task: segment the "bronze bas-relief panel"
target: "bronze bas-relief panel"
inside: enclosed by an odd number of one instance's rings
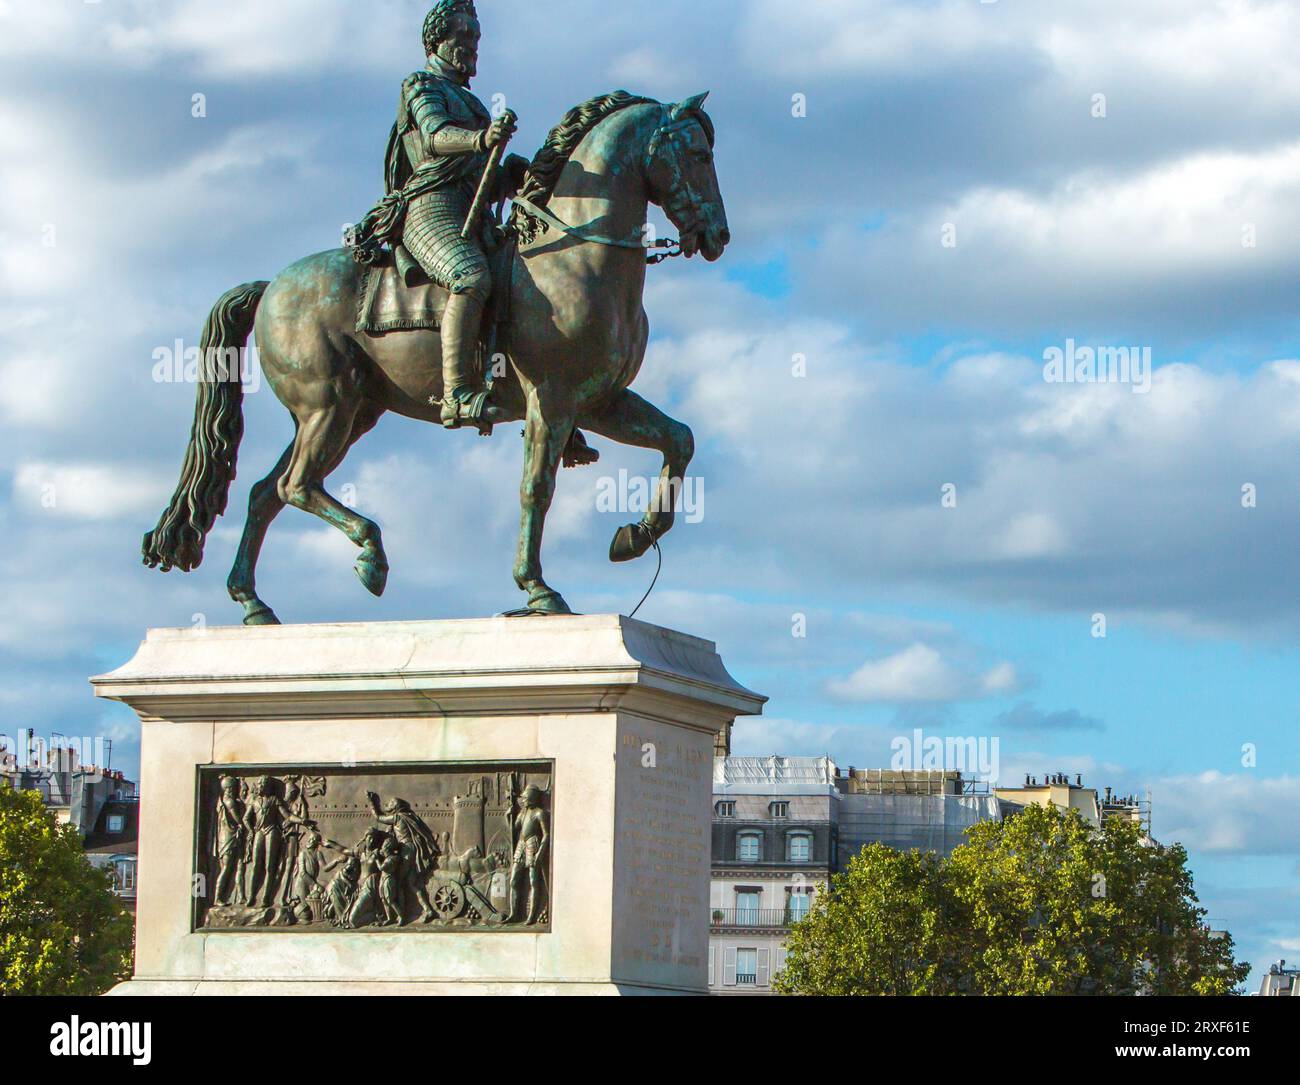
[[[521,932],[547,932],[550,928],[552,762],[338,767],[205,766],[199,768],[194,929],[208,931]]]

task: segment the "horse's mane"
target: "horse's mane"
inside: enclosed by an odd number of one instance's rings
[[[549,134],[530,165],[520,194],[537,205],[544,205],[550,198],[562,172],[570,157],[589,132],[609,115],[634,105],[654,103],[654,99],[633,95],[626,91],[619,90],[595,97],[570,109]]]

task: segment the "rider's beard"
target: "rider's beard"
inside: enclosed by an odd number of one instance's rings
[[[440,50],[438,55],[449,65],[466,79],[473,78],[477,73],[477,52],[471,49],[447,44]]]

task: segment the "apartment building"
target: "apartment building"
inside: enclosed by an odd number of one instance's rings
[[[81,836],[87,859],[94,866],[107,869],[113,874],[114,890],[128,909],[134,912],[137,880],[138,796],[135,784],[118,771],[82,762],[76,746],[27,742],[22,742],[21,758],[10,743],[0,757],[0,785],[38,793],[46,807],[60,823],[72,825]]]
[[[1258,994],[1263,997],[1300,997],[1300,970],[1286,967],[1286,961],[1282,960],[1270,966],[1268,973],[1264,976]]]
[[[1000,805],[985,785],[966,780],[957,772],[895,772],[838,768],[829,758],[776,757],[719,758],[715,761],[709,986],[718,995],[766,995],[785,961],[785,940],[791,926],[805,916],[816,896],[863,846],[877,842],[902,850],[919,849],[948,854],[961,843],[966,827],[1000,815]]]
[[[1053,806],[1062,811],[1076,811],[1090,825],[1097,827],[1106,819],[1115,818],[1131,821],[1137,824],[1145,837],[1151,838],[1151,800],[1133,795],[1122,795],[1107,786],[1101,794],[1096,788],[1084,786],[1082,775],[1077,774],[1072,782],[1068,774],[1058,772],[1046,774],[1041,778],[1027,774],[1023,788],[997,787],[992,791],[1002,805],[1004,815],[1012,814],[1030,805]]]
[[[784,938],[790,926],[805,915],[816,893],[824,889],[838,864],[836,768],[828,758],[765,758],[720,758],[715,761],[714,804],[712,827],[713,869],[711,892],[712,927],[709,954],[709,982],[711,991],[728,994],[769,994],[772,980],[784,962]]]

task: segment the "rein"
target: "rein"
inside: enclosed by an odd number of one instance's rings
[[[669,258],[683,255],[679,240],[659,239],[649,243],[639,240],[613,238],[565,223],[550,211],[521,196],[515,196],[513,201],[523,212],[562,232],[579,240],[610,247],[641,250],[652,248],[667,250],[647,257],[647,264],[655,265]]]
[[[651,243],[643,240],[619,239],[593,232],[587,227],[575,227],[566,223],[546,208],[518,194],[512,201],[525,214],[578,240],[610,247],[641,250],[652,249],[665,250],[646,257],[646,263],[653,266],[671,258],[684,255],[678,239],[657,239]],[[697,122],[694,117],[674,118],[671,123],[661,124],[649,140],[645,162],[647,170],[655,159],[663,142],[675,143],[679,134]],[[681,186],[681,167],[674,161],[674,191]],[[697,201],[688,197],[689,210],[698,211]]]

